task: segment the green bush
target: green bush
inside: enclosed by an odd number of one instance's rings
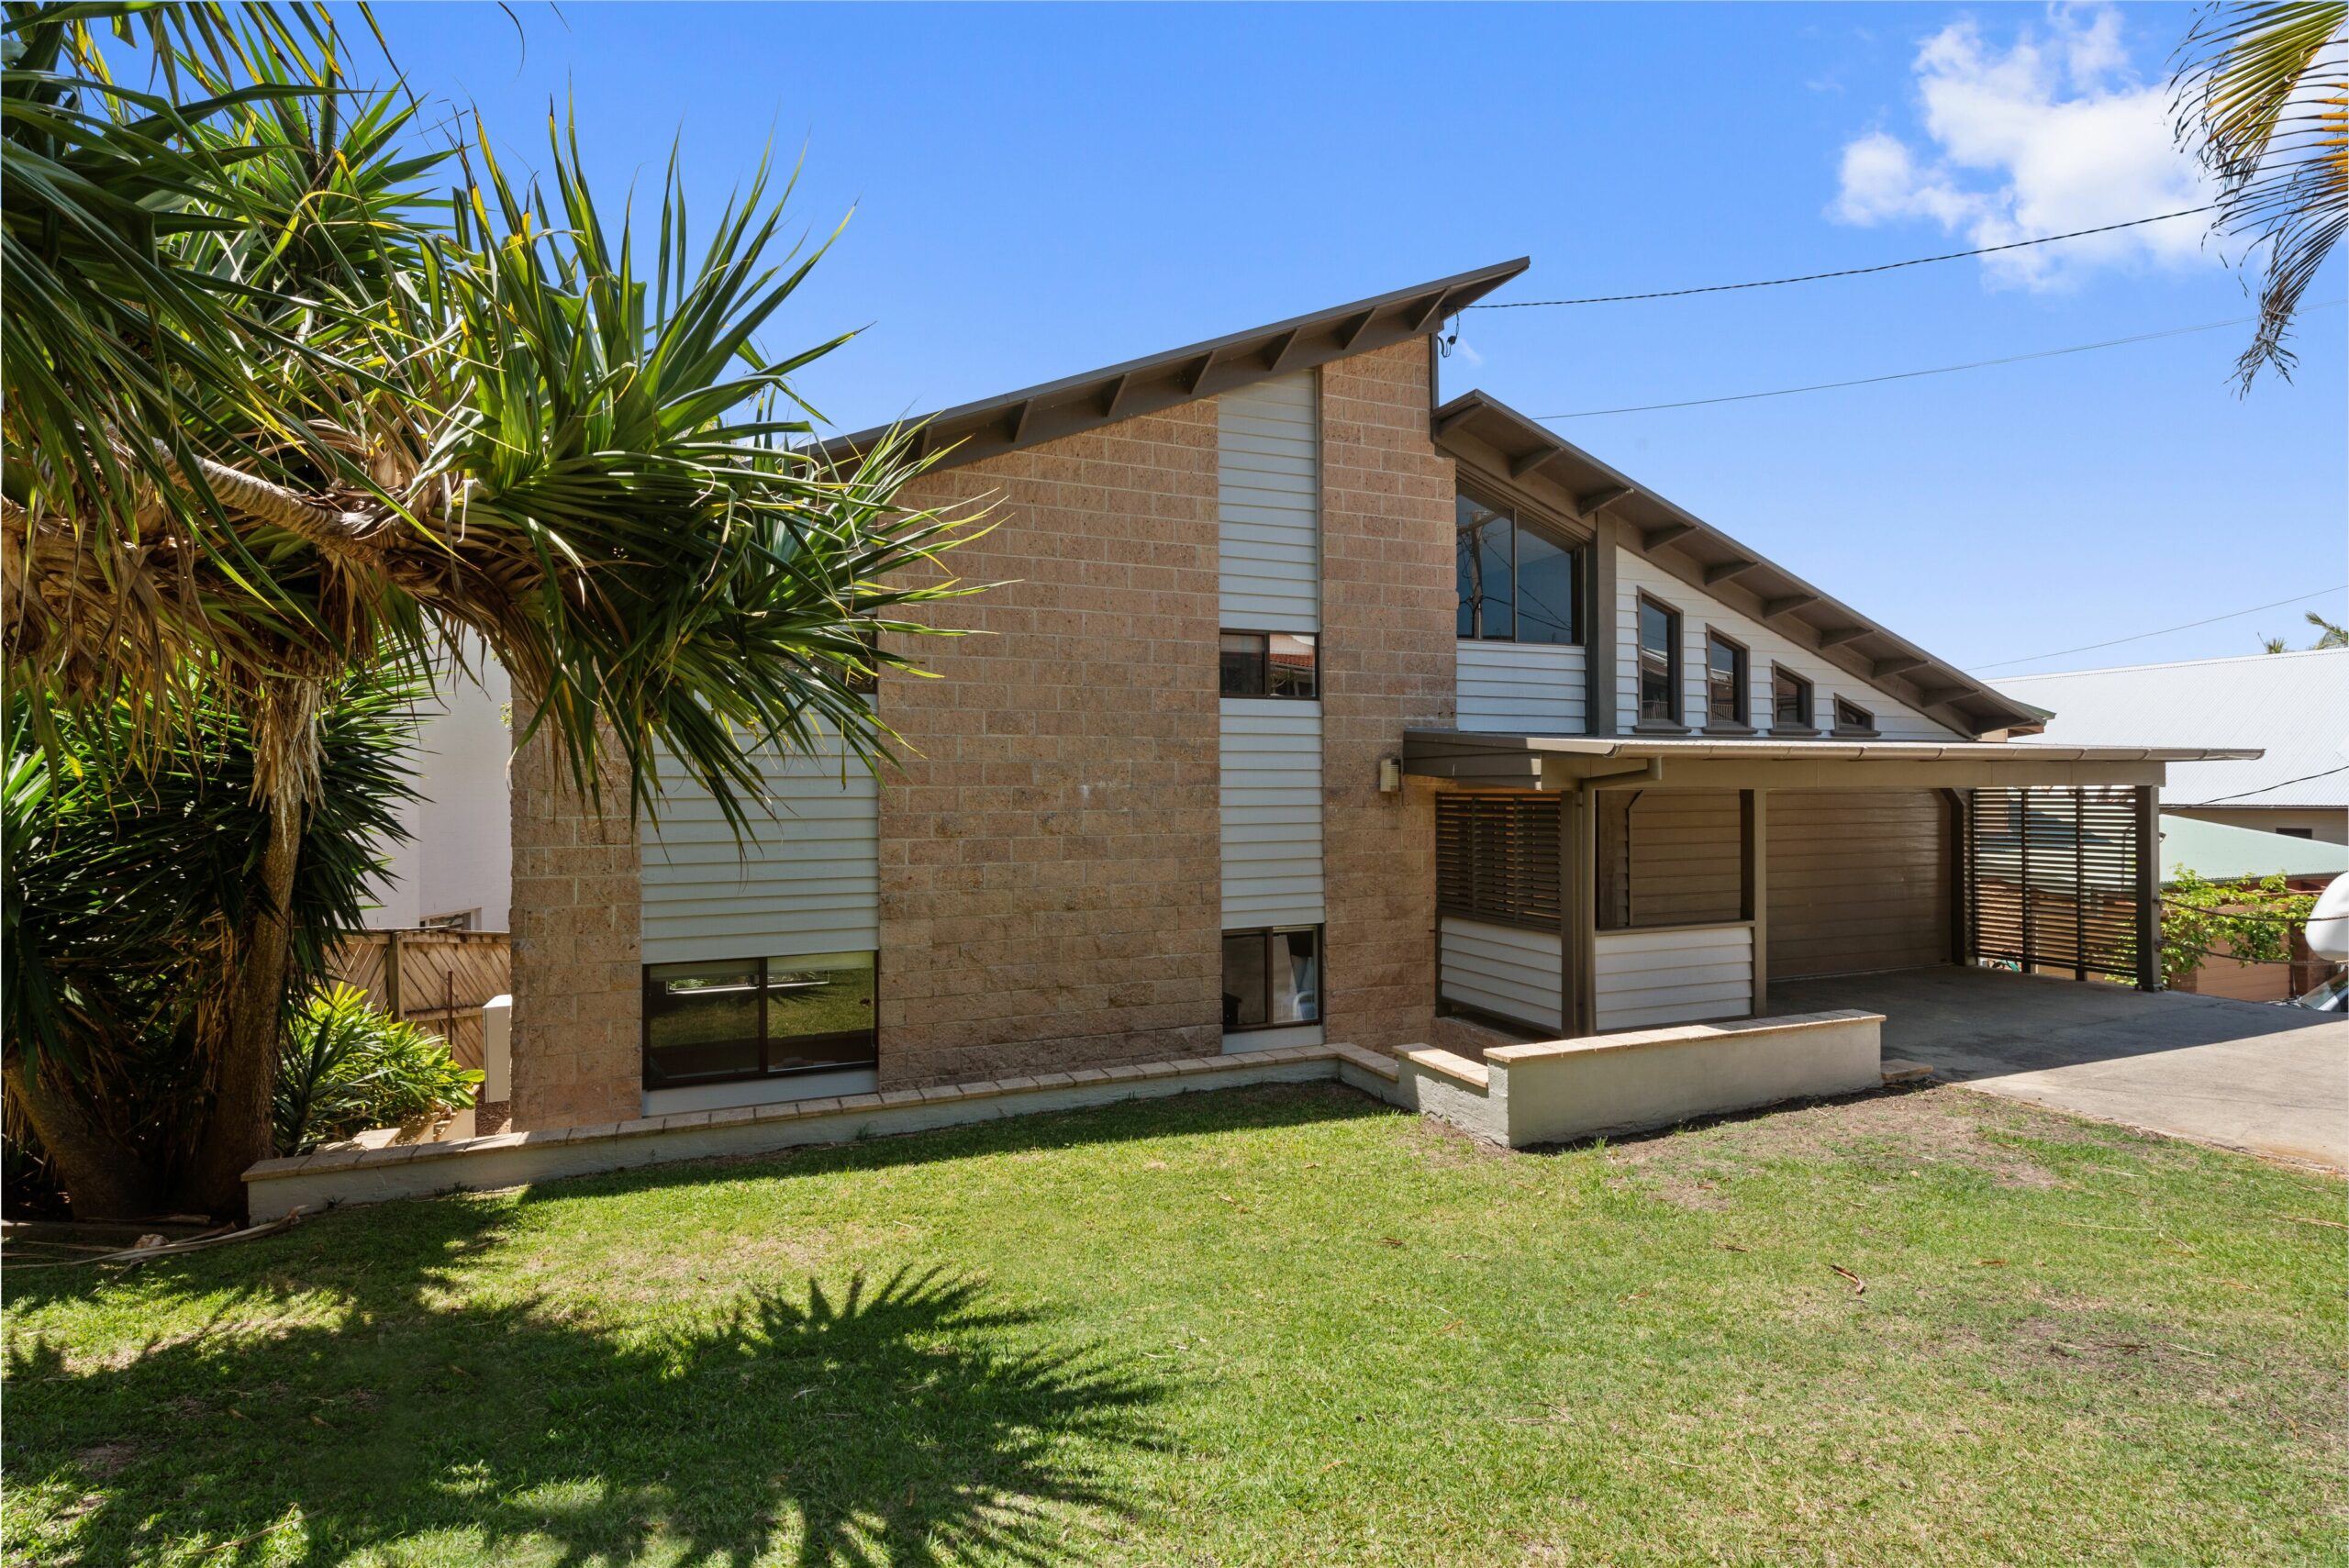
[[[275,1146],[280,1156],[298,1153],[370,1129],[404,1124],[469,1106],[483,1074],[456,1065],[440,1038],[372,1007],[363,993],[340,984],[315,992],[291,1021],[282,1050],[273,1109]]]

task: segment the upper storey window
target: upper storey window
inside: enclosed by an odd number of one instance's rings
[[[1311,699],[1318,695],[1316,638],[1298,634],[1224,631],[1220,637],[1220,695],[1227,697],[1276,697]]]
[[[1642,595],[1638,602],[1638,638],[1640,721],[1645,723],[1676,725],[1682,721],[1682,682],[1679,613],[1660,602]]]
[[[1569,645],[1577,641],[1575,610],[1577,601],[1576,552],[1517,519],[1510,509],[1492,507],[1463,494],[1456,500],[1457,637],[1464,639]]]

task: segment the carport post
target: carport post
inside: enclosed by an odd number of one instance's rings
[[[2135,916],[2136,984],[2140,990],[2153,992],[2162,988],[2161,919],[2162,871],[2156,786],[2141,784],[2133,789],[2137,891]]]

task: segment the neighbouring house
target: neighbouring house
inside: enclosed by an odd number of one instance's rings
[[[2102,746],[2131,741],[2165,745],[2182,743],[2258,750],[2257,757],[2173,765],[2160,795],[2164,813],[2338,844],[2349,844],[2349,649],[2324,649],[2001,679],[1992,683],[2007,696],[2053,712],[2040,740]]]
[[[1533,1040],[1759,1014],[1772,979],[1990,960],[2154,984],[2154,795],[2168,765],[2256,755],[2139,736],[2023,743],[2046,716],[1932,654],[1486,395],[1439,395],[1439,324],[1524,269],[1515,261],[943,411],[922,425],[941,466],[916,485],[922,503],[994,498],[996,528],[951,559],[959,577],[1007,585],[935,607],[940,622],[987,633],[911,648],[934,679],[885,673],[873,700],[908,749],[876,778],[818,754],[767,764],[775,815],[739,845],[709,801],[681,786],[651,823],[596,817],[534,740],[513,759],[511,1124],[554,1129],[688,1111],[1041,1076],[1325,1042],[1388,1052],[1442,1039],[1457,1018]],[[2049,890],[2094,899],[2094,919],[2032,920]],[[2053,865],[2027,827],[2043,817],[2068,824],[2076,850]]]
[[[476,656],[467,671],[445,665],[435,671],[434,694],[419,704],[412,758],[417,796],[399,812],[408,840],[383,846],[389,868],[373,887],[370,930],[428,929],[469,931],[505,931],[507,926],[512,847],[508,806],[507,762],[512,745],[508,676],[495,661]]]
[[[2334,878],[2349,873],[2349,847],[2291,834],[2266,832],[2164,812],[2160,817],[2161,856],[2165,886],[2190,872],[2207,881],[2223,884],[2250,882],[2281,874],[2291,892],[2318,894]],[[2220,953],[2211,954],[2176,984],[2179,990],[2253,1001],[2277,1002],[2299,995],[2323,983],[2337,967],[2310,955],[2300,929],[2291,931],[2292,960],[2271,963],[2246,963]]]

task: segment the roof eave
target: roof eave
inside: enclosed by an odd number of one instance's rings
[[[1758,617],[1783,633],[1798,625],[1810,630],[1818,651],[1898,701],[1959,724],[1970,735],[2034,732],[2045,725],[2048,711],[2009,697],[1954,664],[1920,649],[1531,418],[1481,391],[1469,391],[1437,409],[1432,430],[1438,446],[1493,483],[1541,486],[1549,497],[1586,522],[1607,511],[1627,526],[1632,545],[1650,557],[1667,550],[1687,558],[1709,593],[1729,582],[1755,595]],[[1898,675],[1907,689],[1886,684]]]
[[[913,450],[941,469],[967,464],[1252,384],[1424,336],[1444,318],[1525,271],[1531,259],[1520,257],[1413,286],[820,442],[812,450],[830,462],[852,461],[895,432],[913,430]]]

